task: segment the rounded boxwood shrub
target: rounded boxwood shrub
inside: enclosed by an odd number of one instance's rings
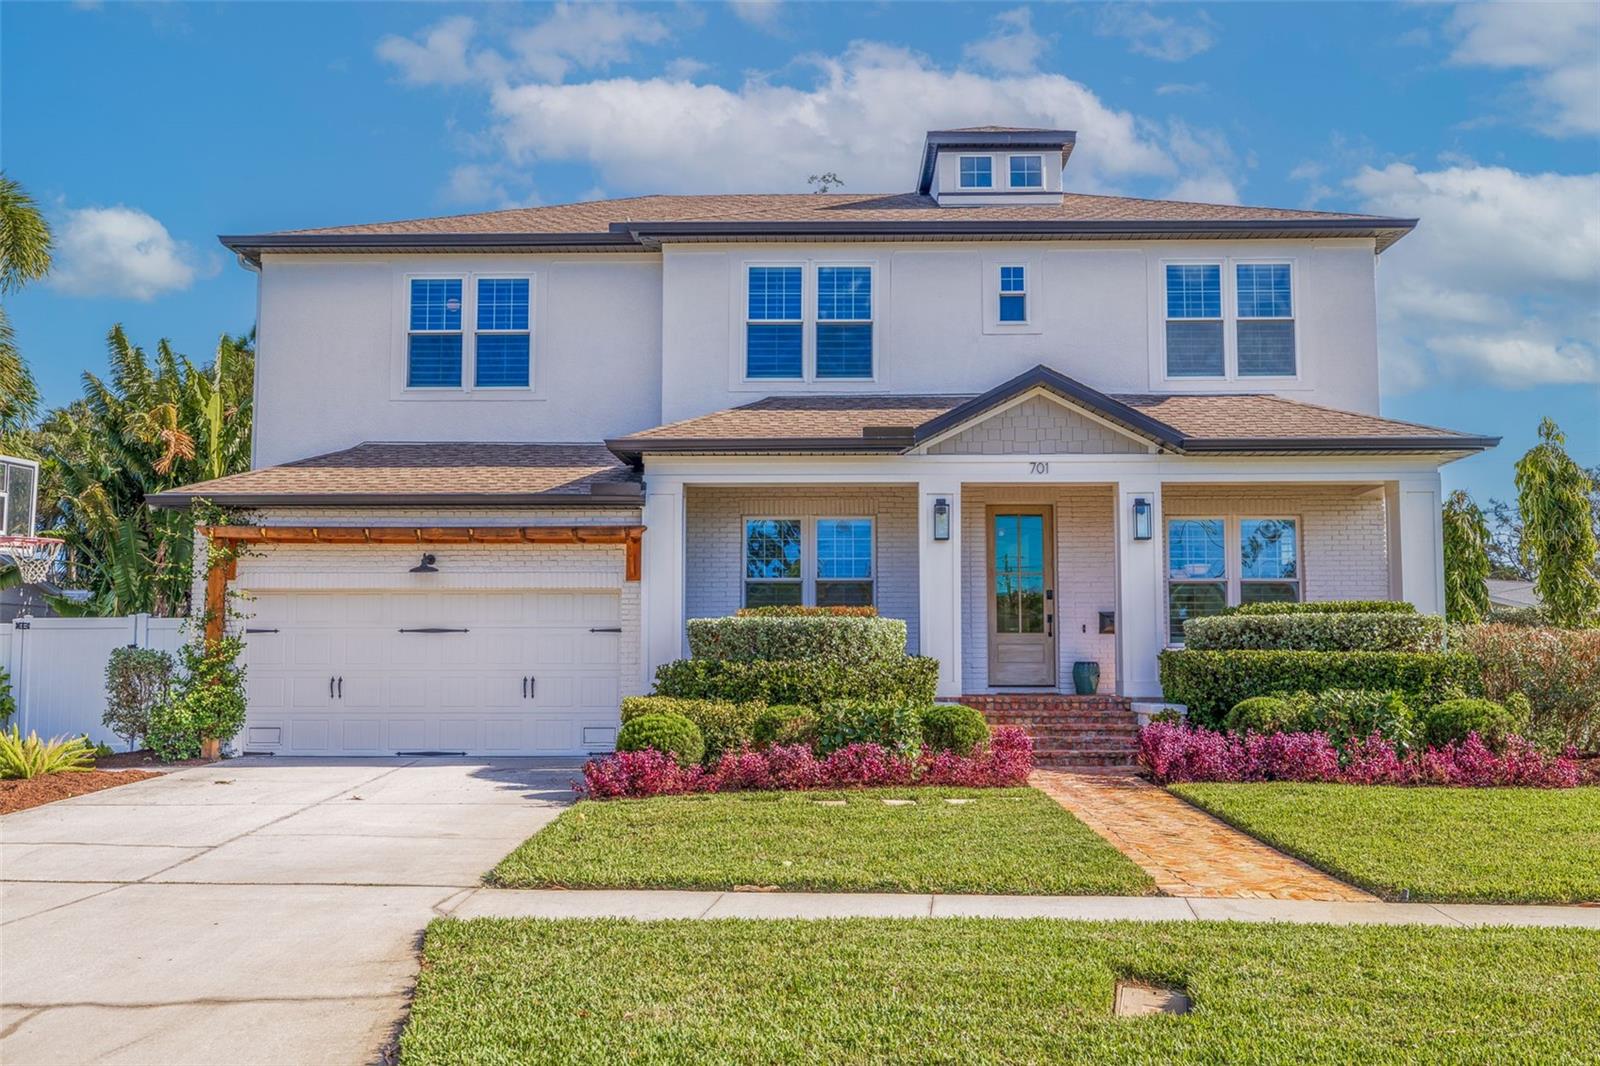
[[[816,712],[804,705],[790,704],[765,706],[757,713],[752,726],[752,734],[754,745],[759,748],[775,745],[803,744],[809,747],[816,742],[818,722]]]
[[[923,744],[921,721],[924,704],[902,700],[837,699],[824,702],[818,715],[817,753],[824,756],[855,743],[876,744],[902,755],[914,754]]]
[[[935,704],[923,709],[921,716],[923,743],[931,749],[952,752],[965,757],[988,741],[990,729],[983,715],[975,709],[960,704]]]
[[[1465,740],[1469,733],[1476,732],[1484,743],[1494,750],[1501,750],[1508,735],[1525,733],[1528,724],[1526,718],[1507,706],[1487,699],[1463,698],[1440,702],[1426,709],[1421,717],[1420,730],[1424,743],[1432,747],[1442,747],[1450,743]]]
[[[1325,732],[1336,747],[1342,748],[1349,740],[1364,740],[1376,733],[1392,743],[1402,747],[1409,746],[1415,737],[1415,718],[1403,697],[1397,692],[1360,689],[1328,689],[1310,696],[1311,709],[1315,719],[1315,727]]]
[[[704,740],[699,728],[691,721],[681,715],[669,713],[652,713],[638,716],[623,724],[617,738],[617,749],[621,751],[636,751],[651,749],[670,755],[681,765],[688,766],[699,762],[704,752]]]
[[[621,722],[625,724],[631,720],[649,714],[675,714],[688,719],[699,729],[704,742],[703,763],[713,765],[724,752],[737,752],[753,745],[752,729],[755,718],[766,706],[758,702],[737,703],[724,700],[681,699],[659,696],[628,696],[621,701]]]
[[[1309,698],[1301,694],[1295,697],[1283,696],[1261,696],[1248,698],[1237,703],[1228,713],[1225,720],[1226,729],[1233,733],[1255,732],[1261,734],[1309,731],[1317,728],[1319,724],[1311,707]]]

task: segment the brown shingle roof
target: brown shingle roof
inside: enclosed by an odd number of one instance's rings
[[[749,404],[660,426],[632,435],[628,440],[642,443],[663,440],[767,440],[771,439],[860,441],[868,428],[896,429],[907,433],[969,397],[942,395],[933,396],[831,395],[827,396],[773,396]]]
[[[1192,441],[1261,440],[1293,441],[1307,439],[1437,439],[1446,442],[1470,436],[1455,431],[1301,402],[1273,395],[1250,394],[1196,395],[1122,394],[1115,399],[1170,426]]]
[[[560,504],[568,506],[639,505],[637,481],[631,471],[601,444],[466,443],[366,443],[341,451],[173,489],[146,498],[155,506],[185,506],[196,498],[237,506],[268,506],[273,504],[426,505]]]
[[[977,207],[941,207],[930,197],[917,194],[795,193],[771,194],[655,195],[420,219],[287,231],[298,236],[602,233],[615,224],[703,222],[718,223],[986,222],[1174,222],[1178,223],[1303,221],[1376,223],[1386,221],[1378,216],[1067,193],[1060,205],[1000,205]]]

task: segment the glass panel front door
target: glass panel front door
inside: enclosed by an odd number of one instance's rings
[[[1053,543],[1049,508],[1043,507],[996,507],[989,510],[989,685],[994,686],[1054,686],[1056,679],[1053,591],[1054,581]]]

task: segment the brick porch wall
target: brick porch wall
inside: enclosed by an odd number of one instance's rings
[[[1112,695],[1079,696],[1044,693],[967,694],[956,701],[980,711],[991,726],[1020,726],[1034,739],[1036,764],[1047,767],[1134,766],[1137,727],[1131,699]]]

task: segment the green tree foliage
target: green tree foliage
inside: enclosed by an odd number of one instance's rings
[[[154,510],[144,502],[148,494],[249,469],[254,336],[222,337],[213,363],[197,365],[161,340],[153,357],[129,341],[119,325],[108,333],[109,378],[83,374],[83,399],[49,413],[32,436],[41,463],[40,524],[65,540],[68,583],[91,590],[86,613],[106,615],[146,612],[164,616],[183,612],[190,595],[194,517],[185,510]]]
[[[1447,498],[1443,511],[1443,542],[1445,573],[1446,617],[1453,622],[1472,624],[1484,621],[1490,609],[1487,582],[1491,567],[1488,547],[1491,537],[1486,519],[1482,511],[1465,491],[1457,490]]]
[[[1515,482],[1518,490],[1518,508],[1523,524],[1521,547],[1525,564],[1535,573],[1535,588],[1553,624],[1574,627],[1594,625],[1600,612],[1600,583],[1594,572],[1598,546],[1593,525],[1593,478],[1565,452],[1565,437],[1552,419],[1542,419],[1539,429],[1540,442],[1516,462]]]
[[[0,172],[0,295],[18,291],[30,282],[44,278],[51,266],[52,234],[34,200],[13,180]],[[13,438],[30,423],[37,410],[39,398],[35,382],[15,343],[14,331],[4,307],[0,305],[0,445]]]

